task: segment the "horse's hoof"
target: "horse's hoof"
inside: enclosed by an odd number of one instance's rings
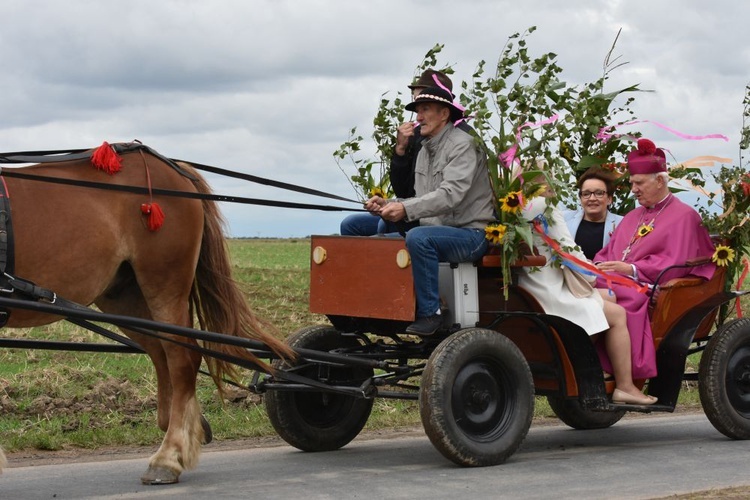
[[[203,428],[204,434],[204,439],[202,444],[206,445],[207,444],[211,443],[213,438],[211,426],[207,420],[204,415],[201,415],[201,424]]]
[[[142,485],[156,485],[173,484],[178,483],[179,478],[179,474],[169,469],[162,467],[149,466],[148,470],[146,472],[141,478]]]

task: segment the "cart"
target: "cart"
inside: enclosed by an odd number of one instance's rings
[[[537,302],[515,282],[510,284],[508,298],[504,297],[499,255],[488,255],[476,263],[441,264],[439,283],[445,323],[435,335],[422,338],[402,333],[414,319],[415,301],[408,253],[402,238],[313,236],[311,247],[310,310],[327,316],[331,324],[306,327],[287,338],[295,350],[330,354],[331,359],[302,355],[295,363],[273,362],[279,373],[255,378],[254,390],[265,393],[266,410],[275,429],[286,442],[302,451],[328,451],[343,447],[358,435],[368,420],[375,397],[417,400],[424,430],[435,447],[449,460],[463,466],[489,466],[503,463],[519,448],[531,425],[535,395],[545,396],[559,420],[576,429],[598,429],[612,426],[627,412],[674,412],[683,380],[697,380],[703,409],[716,430],[733,439],[750,439],[750,320],[741,317],[713,329],[719,307],[746,293],[725,291],[725,268],[718,268],[712,279],[682,278],[658,284],[659,293],[651,296],[653,336],[657,353],[658,377],[637,382],[648,385],[649,394],[658,397],[658,403],[648,406],[613,404],[609,398],[615,383],[605,379],[594,345],[581,327],[559,317],[544,314]],[[687,355],[703,352],[698,373],[685,373]],[[536,266],[544,264],[543,257],[531,256],[513,266]],[[315,385],[284,380],[290,373],[315,381]],[[683,266],[700,265],[698,260]]]

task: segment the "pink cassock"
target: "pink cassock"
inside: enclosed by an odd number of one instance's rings
[[[685,263],[689,259],[714,255],[714,245],[697,212],[672,194],[667,199],[650,208],[639,207],[627,214],[615,230],[608,244],[594,257],[594,262],[611,261],[622,261],[636,265],[639,280],[652,285],[663,270],[672,265]],[[631,340],[633,379],[653,378],[656,374],[656,358],[648,311],[648,296],[622,285],[613,285],[612,289],[617,298],[617,302],[627,310],[627,322]],[[658,281],[662,284],[671,279],[686,276],[695,276],[710,279],[715,271],[715,265],[711,263],[697,267],[673,269]],[[599,354],[604,370],[612,374],[612,366],[600,342]],[[636,237],[640,227],[651,223],[654,229],[643,237]],[[607,284],[599,278],[596,286],[607,289]]]

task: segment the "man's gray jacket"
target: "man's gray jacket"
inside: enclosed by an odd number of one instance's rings
[[[407,216],[407,221],[420,220],[420,225],[440,225],[464,228],[483,228],[495,219],[492,200],[493,194],[490,184],[485,155],[478,147],[473,136],[449,123],[436,136],[423,140],[417,159],[415,170],[415,187],[416,197],[402,200]]]

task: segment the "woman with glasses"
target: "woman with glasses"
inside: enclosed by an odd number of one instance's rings
[[[627,324],[627,313],[607,291],[593,288],[595,277],[586,278],[593,285],[588,292],[572,290],[565,280],[563,269],[554,263],[557,252],[545,239],[535,232],[533,236],[534,247],[546,258],[547,264],[537,268],[519,268],[518,285],[535,298],[546,314],[555,315],[575,323],[585,331],[608,361],[609,373],[614,376],[615,386],[612,396],[612,402],[621,404],[651,405],[657,402],[656,398],[645,394],[635,385],[632,374],[631,339]],[[523,217],[530,223],[542,214],[547,222],[544,226],[546,235],[564,248],[573,247],[572,237],[559,209],[549,203],[548,196],[537,196],[527,201],[522,210]],[[569,252],[579,260],[584,260],[582,253],[576,249]]]
[[[622,219],[622,216],[612,213],[608,209],[613,201],[615,182],[613,175],[600,167],[590,167],[577,181],[581,209],[574,211],[565,211],[564,216],[570,232],[576,243],[582,250],[585,256],[590,260],[607,244],[615,228]]]

